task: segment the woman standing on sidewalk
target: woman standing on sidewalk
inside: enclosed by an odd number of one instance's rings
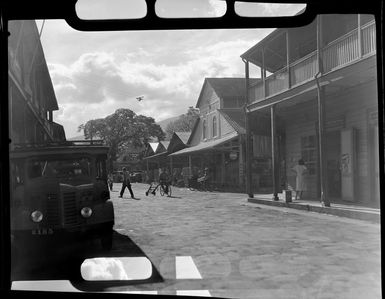
[[[300,199],[302,199],[303,191],[306,191],[305,175],[307,174],[307,169],[303,160],[304,159],[299,159],[298,162],[299,163],[292,168],[292,169],[296,174],[296,179],[295,200]]]

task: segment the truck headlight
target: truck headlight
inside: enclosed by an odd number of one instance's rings
[[[41,211],[37,210],[36,210],[31,213],[31,220],[36,223],[38,223],[42,221],[43,217],[43,213]]]
[[[85,218],[89,218],[92,214],[92,209],[89,207],[83,207],[81,210],[81,215]]]

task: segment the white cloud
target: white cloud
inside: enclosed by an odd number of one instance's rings
[[[226,3],[225,1],[217,0],[209,0],[209,4],[211,8],[210,12],[209,10],[209,15],[216,17],[218,17],[223,16],[226,11]]]
[[[92,281],[97,280],[128,280],[129,278],[127,275],[122,262],[120,260],[111,258],[94,258],[92,259],[87,259],[82,263],[81,268],[81,273],[82,277],[86,280]]]
[[[203,81],[205,77],[220,77],[243,76],[243,65],[239,55],[253,45],[254,41],[235,40],[216,43],[187,50],[180,54],[186,58],[176,64],[156,64],[149,60],[145,62],[139,62],[133,55],[125,55],[118,64],[115,53],[99,52],[85,53],[69,66],[58,64],[50,64],[49,66],[60,109],[55,115],[57,121],[64,125],[68,138],[79,134],[75,131],[79,125],[91,119],[104,117],[112,113],[119,108],[129,108],[137,113],[155,118],[157,121],[186,112],[188,107],[196,104]],[[136,97],[145,94],[144,100],[140,102],[136,101]]]

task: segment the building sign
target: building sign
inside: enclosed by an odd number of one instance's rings
[[[236,152],[230,152],[229,156],[230,160],[236,160],[238,157],[238,153]]]

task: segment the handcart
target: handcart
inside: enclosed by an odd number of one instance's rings
[[[145,194],[147,196],[150,194],[156,195],[156,192],[159,188],[160,195],[163,196],[166,194],[170,197],[171,195],[171,185],[168,185],[168,190],[165,189],[167,189],[167,185],[164,183],[162,183],[152,182],[149,187]]]

